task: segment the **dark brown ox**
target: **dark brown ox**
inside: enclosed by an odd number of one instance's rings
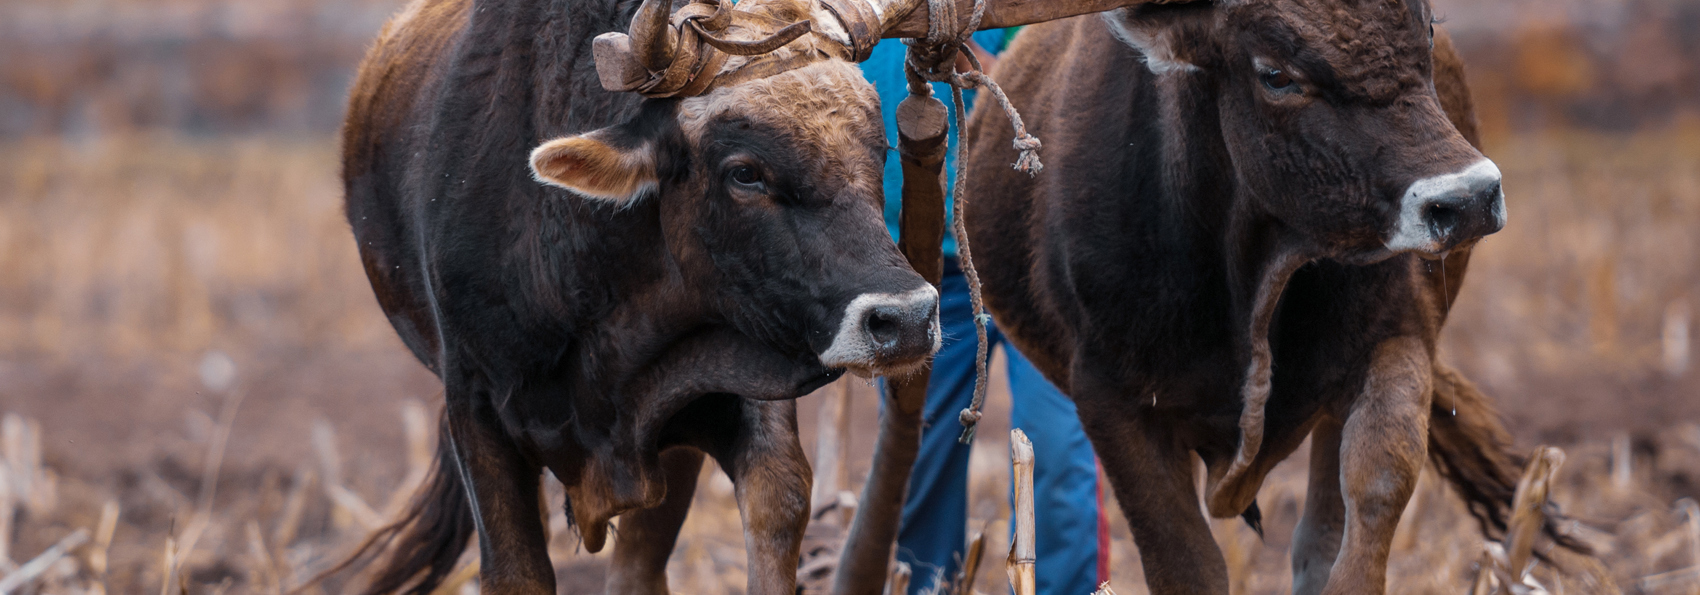
[[[618,593],[666,593],[665,563],[686,512],[705,452],[730,474],[746,525],[750,593],[791,593],[807,511],[810,475],[797,439],[793,400],[849,370],[875,375],[920,365],[937,345],[936,291],[909,267],[884,229],[880,178],[886,147],[875,93],[852,62],[830,59],[682,99],[650,99],[600,88],[591,49],[595,35],[627,28],[637,4],[602,0],[566,3],[525,0],[417,0],[389,23],[360,69],[343,135],[347,214],[378,301],[405,343],[444,382],[447,404],[436,470],[406,516],[372,541],[392,548],[367,591],[428,593],[444,578],[475,533],[481,551],[480,586],[487,593],[555,593],[539,512],[539,475],[545,468],[566,485],[567,507],[588,551],[602,550],[612,516],[622,515],[607,588]]]
[[[1495,414],[1482,395],[1435,359],[1436,339],[1462,279],[1472,244],[1505,224],[1499,172],[1478,150],[1474,115],[1459,60],[1423,0],[1226,0],[1129,9],[1032,27],[1020,35],[995,74],[1046,148],[1046,170],[1035,178],[1011,172],[1001,114],[982,109],[972,124],[967,219],[989,306],[1003,329],[1049,378],[1073,397],[1134,534],[1153,593],[1228,593],[1227,570],[1198,504],[1193,455],[1205,461],[1208,513],[1258,523],[1255,495],[1267,471],[1312,437],[1308,502],[1293,542],[1294,593],[1382,593],[1391,539],[1427,456],[1453,483],[1490,534],[1503,530],[1519,463]]]

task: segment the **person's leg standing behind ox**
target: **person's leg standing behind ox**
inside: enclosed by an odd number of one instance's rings
[[[994,325],[988,325],[988,343],[1004,347],[1013,402],[1011,426],[1022,428],[1034,444],[1035,519],[1038,536],[1038,593],[1042,595],[1086,595],[1108,577],[1108,526],[1100,496],[1096,458],[1080,424],[1074,404],[1004,340]],[[922,442],[911,477],[899,534],[897,559],[912,567],[911,595],[932,587],[940,577],[950,581],[958,572],[966,541],[968,464],[971,447],[958,441],[962,431],[958,413],[971,403],[976,374],[976,338],[966,280],[955,258],[947,259],[940,295],[940,321],[945,340],[933,362],[923,420]]]
[[[959,412],[971,403],[976,373],[976,335],[966,281],[957,263],[955,239],[947,232],[944,248],[947,262],[940,290],[940,322],[944,341],[933,363],[923,421],[922,443],[912,472],[899,535],[897,559],[912,567],[911,595],[931,588],[939,578],[954,580],[965,548],[967,513],[967,474],[970,446],[960,444]],[[1097,488],[1096,462],[1072,403],[1006,344],[994,326],[988,325],[988,352],[1002,342],[1009,356],[1015,427],[1023,427],[1035,444],[1036,523],[1041,536],[1037,546],[1040,595],[1085,595],[1107,578],[1108,535]],[[909,94],[902,68],[906,49],[899,40],[885,40],[862,66],[865,75],[879,90],[888,136],[895,134],[895,107]],[[901,168],[896,156],[888,156],[885,174],[886,218],[894,238],[901,204]],[[976,46],[993,54],[1003,48],[1002,31],[976,33]],[[935,84],[933,93],[949,106],[947,87]],[[947,180],[953,181],[954,151],[947,161]],[[966,93],[965,100],[971,107],[974,93]]]
[[[912,566],[911,594],[932,587],[938,578],[954,580],[965,548],[968,498],[967,477],[971,447],[960,443],[959,412],[970,405],[975,381],[976,333],[964,277],[951,258],[947,260],[940,291],[940,322],[944,340],[933,360],[923,415],[922,439],[909,484],[898,540],[897,559]],[[987,329],[990,342],[1002,339],[995,329]]]
[[[1037,593],[1044,595],[1087,595],[1109,577],[1109,532],[1095,454],[1078,417],[1074,403],[1051,383],[1006,340],[1004,344],[1012,396],[1011,426],[1022,429],[1035,446],[1034,487]]]

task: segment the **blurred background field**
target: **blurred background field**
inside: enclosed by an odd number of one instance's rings
[[[80,529],[88,536],[26,589],[53,592],[156,592],[172,578],[189,592],[271,592],[294,585],[359,540],[415,478],[414,445],[434,431],[439,386],[396,340],[370,294],[342,216],[334,135],[354,65],[396,0],[0,0],[0,415],[0,578]],[[1570,453],[1556,498],[1602,550],[1602,567],[1572,560],[1564,592],[1700,593],[1700,572],[1644,578],[1700,565],[1700,524],[1683,499],[1700,498],[1700,373],[1694,352],[1700,289],[1700,0],[1433,0],[1465,55],[1489,153],[1505,172],[1511,225],[1482,243],[1445,335],[1444,356],[1495,396],[1521,446],[1556,444]],[[1398,593],[1457,593],[1474,577],[1483,541],[1454,498],[1427,478],[1398,537],[1391,586]],[[675,589],[688,593],[741,593],[743,553],[730,487],[711,465],[670,571]],[[1240,593],[1284,593],[1290,576],[1284,555],[1303,500],[1303,455],[1280,467],[1260,498],[1270,531],[1262,542],[1237,523],[1217,523]],[[988,528],[991,558],[1002,556],[1008,473],[1000,420],[991,422],[975,452],[971,532]],[[580,552],[557,510],[554,546],[563,592],[600,592],[601,556]],[[1123,595],[1143,592],[1135,549],[1117,521],[1113,587]],[[872,388],[854,385],[854,424],[871,430],[876,415]],[[820,395],[801,400],[804,447],[810,452]],[[872,443],[854,439],[849,476],[858,486]],[[990,420],[1005,419],[1009,395],[995,382]],[[982,571],[978,589],[1003,593],[1002,571]]]

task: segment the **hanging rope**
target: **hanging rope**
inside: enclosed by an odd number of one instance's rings
[[[909,47],[906,71],[912,82],[911,88],[925,88],[926,84],[914,84],[917,80],[950,84],[954,112],[954,125],[958,139],[952,157],[957,166],[956,177],[952,193],[952,232],[958,244],[958,255],[968,286],[977,339],[975,362],[976,378],[971,405],[960,412],[959,419],[964,428],[958,442],[972,444],[977,424],[981,418],[988,385],[988,331],[989,315],[985,313],[979,276],[973,261],[964,218],[966,175],[961,151],[968,145],[963,89],[984,89],[991,93],[1010,121],[1015,133],[1014,147],[1020,153],[1013,168],[1032,176],[1043,168],[1037,153],[1042,145],[1038,139],[1028,134],[1020,117],[999,86],[983,72],[981,65],[967,45],[972,34],[977,31],[985,10],[985,0],[976,0],[967,24],[960,24],[954,0],[928,0],[928,37],[924,40],[905,40]],[[957,72],[954,66],[958,55],[964,56],[972,66],[969,72]],[[946,32],[946,26],[954,26],[954,30]]]

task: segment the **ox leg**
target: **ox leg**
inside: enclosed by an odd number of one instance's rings
[[[802,540],[808,519],[810,490],[812,481],[809,465],[798,439],[795,401],[742,401],[740,430],[730,446],[712,453],[732,480],[744,525],[748,567],[747,593],[751,595],[790,595],[794,593]]]
[[[481,561],[479,576],[481,592],[508,594],[555,594],[554,570],[549,559],[538,499],[541,467],[528,462],[506,434],[496,413],[481,395],[462,395],[449,398],[449,423],[462,480],[469,490],[477,528]]]
[[[1343,427],[1340,454],[1345,519],[1342,546],[1323,594],[1332,595],[1385,593],[1386,567],[1393,537],[1401,515],[1412,494],[1426,456],[1428,415],[1432,389],[1431,362],[1423,341],[1413,337],[1399,337],[1377,345],[1362,393],[1355,398]]]
[[[1084,398],[1077,400],[1078,412],[1135,537],[1150,592],[1157,595],[1202,594],[1222,595],[1229,592],[1227,566],[1199,505],[1192,455],[1168,429],[1176,426],[1163,419],[1146,419],[1129,414],[1126,401]]]
[[[1318,423],[1312,433],[1308,489],[1305,510],[1294,532],[1292,552],[1293,595],[1318,595],[1326,585],[1340,548],[1345,519],[1345,506],[1341,492],[1340,454],[1342,425],[1330,417]]]
[[[675,546],[679,531],[686,518],[702,468],[704,453],[693,448],[677,447],[661,453],[661,463],[666,479],[667,492],[664,502],[656,508],[635,510],[621,515],[605,589],[605,593],[627,595],[667,595],[669,591],[666,575],[666,565]]]

